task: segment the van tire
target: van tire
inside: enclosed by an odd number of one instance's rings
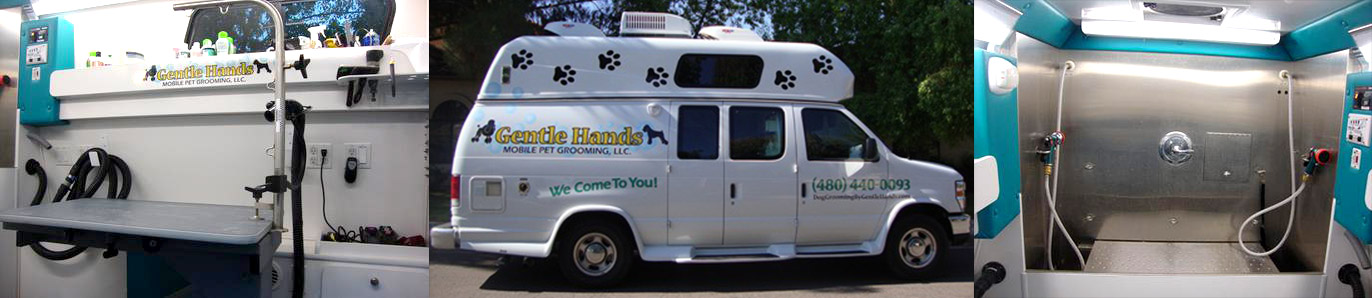
[[[569,227],[567,233],[561,233],[557,248],[556,262],[564,277],[576,286],[586,288],[604,288],[616,285],[624,280],[637,257],[636,247],[629,234],[623,227],[603,220],[590,220]],[[600,260],[599,267],[592,263],[596,259]],[[606,270],[597,274],[587,273],[599,270]],[[604,264],[612,264],[605,268]],[[599,249],[591,248],[596,245]],[[585,266],[579,264],[590,264]]]
[[[939,273],[939,268],[948,254],[949,238],[940,224],[928,215],[911,214],[898,218],[888,233],[882,258],[887,267],[899,278],[909,280],[922,280],[934,277]],[[912,241],[911,245],[907,246],[907,241]]]

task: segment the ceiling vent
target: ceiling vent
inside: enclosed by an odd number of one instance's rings
[[[592,25],[581,23],[560,21],[550,23],[545,26],[544,29],[559,36],[570,36],[593,37],[605,37],[604,33],[598,28]]]
[[[1221,25],[1226,19],[1237,16],[1247,10],[1247,6],[1228,4],[1217,4],[1201,2],[1187,1],[1147,0],[1134,0],[1131,4],[1142,13],[1143,20],[1150,21],[1159,21],[1179,23],[1187,23],[1213,25]]]
[[[643,12],[623,12],[620,24],[620,36],[627,37],[671,37],[688,38],[692,37],[692,25],[685,19],[679,16],[665,13]]]
[[[761,37],[751,30],[740,28],[724,26],[708,26],[701,29],[697,36],[701,39],[716,40],[745,41],[764,41]]]

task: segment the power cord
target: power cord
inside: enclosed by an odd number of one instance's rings
[[[338,230],[329,222],[327,214],[327,196],[325,190],[324,170],[324,166],[321,164],[319,174],[321,194],[322,204],[321,210],[323,215],[324,220],[329,229],[335,233],[338,233]],[[326,160],[328,151],[327,149],[321,149],[320,153],[321,157],[321,163]]]

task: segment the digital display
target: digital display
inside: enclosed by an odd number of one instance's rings
[[[44,26],[30,29],[29,34],[29,43],[42,43],[48,41],[48,27]]]
[[[753,55],[721,55],[699,54],[684,54],[679,60],[674,76],[674,81],[677,86],[685,88],[742,88],[749,89],[757,87],[761,79],[764,63],[761,57]],[[650,73],[654,70],[650,69]]]

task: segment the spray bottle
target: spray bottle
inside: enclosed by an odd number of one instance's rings
[[[322,48],[325,38],[324,32],[325,26],[321,25],[319,26],[310,27],[307,29],[310,34],[311,44],[311,48]]]

